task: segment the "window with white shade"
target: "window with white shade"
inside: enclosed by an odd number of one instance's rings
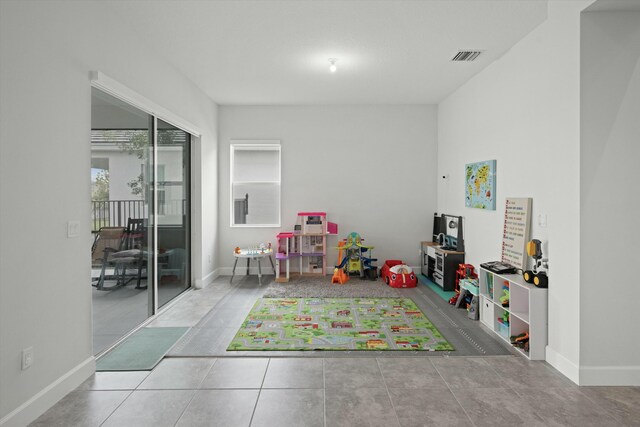
[[[232,227],[280,227],[281,147],[279,141],[232,141],[230,153],[231,197],[231,214],[230,221]]]

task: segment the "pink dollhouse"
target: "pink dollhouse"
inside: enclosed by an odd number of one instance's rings
[[[297,221],[293,232],[282,232],[277,235],[276,269],[276,282],[288,282],[291,274],[291,269],[293,266],[299,275],[326,275],[326,236],[337,234],[338,230],[337,224],[327,221],[325,212],[298,212]],[[295,264],[290,261],[295,261]]]

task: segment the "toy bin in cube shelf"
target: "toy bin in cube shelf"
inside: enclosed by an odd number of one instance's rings
[[[498,323],[498,332],[501,336],[507,340],[509,340],[509,326],[510,325],[499,322]]]

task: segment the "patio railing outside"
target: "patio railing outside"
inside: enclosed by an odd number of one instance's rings
[[[145,218],[147,215],[147,207],[143,200],[113,200],[109,201],[92,201],[91,205],[93,232],[97,231],[102,227],[126,227],[128,218]]]
[[[92,223],[92,231],[96,232],[102,227],[126,227],[128,218],[148,218],[148,207],[143,200],[112,200],[108,201],[91,201]],[[159,200],[158,207],[158,215],[184,215],[186,202],[183,200],[175,200],[165,201]]]

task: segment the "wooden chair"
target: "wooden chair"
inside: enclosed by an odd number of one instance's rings
[[[125,231],[125,227],[101,227],[95,235],[91,250],[92,256],[92,266],[93,268],[102,266],[104,257],[104,250],[107,248],[111,248],[116,250],[120,247],[122,238]]]
[[[97,282],[93,285],[99,290],[110,290],[127,284],[132,280],[137,279],[136,289],[146,289],[148,286],[141,286],[142,270],[146,268],[146,258],[144,248],[146,235],[144,225],[144,219],[138,219],[128,218],[127,227],[123,230],[117,247],[111,247],[105,244],[102,250],[101,272]],[[112,277],[116,279],[116,284],[108,287],[105,286],[106,270],[107,266],[113,266],[114,272]],[[127,269],[135,269],[136,273],[127,279]],[[115,233],[114,227],[109,227],[105,232]],[[99,242],[99,236],[94,243],[94,248]]]

